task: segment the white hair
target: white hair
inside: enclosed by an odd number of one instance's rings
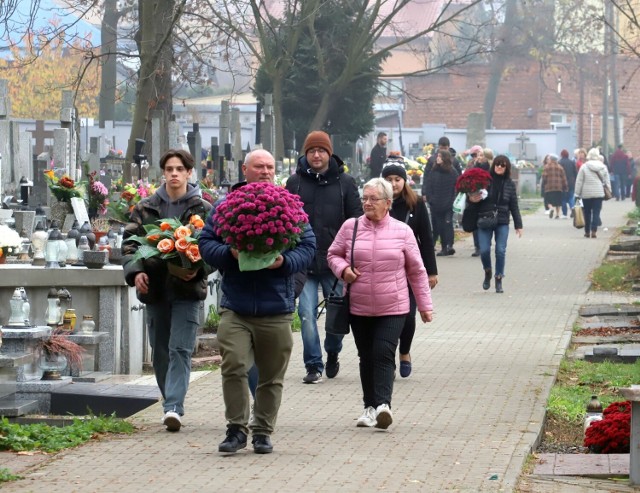
[[[371,179],[363,186],[363,190],[370,187],[375,188],[380,192],[382,198],[389,200],[393,199],[393,190],[391,185],[388,181],[383,178],[376,177]]]

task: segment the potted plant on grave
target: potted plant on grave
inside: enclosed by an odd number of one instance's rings
[[[112,184],[112,191],[116,191],[120,192],[119,196],[110,201],[107,207],[107,214],[111,220],[126,225],[129,221],[129,216],[132,209],[140,200],[153,194],[157,188],[155,184],[146,183],[141,180],[135,183],[122,184],[120,179]]]
[[[61,374],[68,366],[72,374],[74,371],[81,372],[83,364],[83,354],[85,350],[82,346],[70,340],[67,333],[60,329],[54,329],[48,337],[39,340],[35,350],[38,365],[43,371],[43,380],[60,380]]]
[[[94,171],[88,174],[87,193],[87,208],[90,219],[96,218],[99,214],[102,215],[106,214],[107,210],[109,192],[105,185],[96,179],[97,171]]]
[[[71,199],[77,197],[82,197],[83,193],[75,181],[65,174],[60,177],[56,175],[54,170],[51,169],[44,172],[46,182],[52,194],[57,201],[51,205],[51,211],[50,218],[58,221],[63,224],[67,214],[72,214],[73,210],[71,204]]]

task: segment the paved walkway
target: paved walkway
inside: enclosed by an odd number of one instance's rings
[[[599,264],[607,249],[612,230],[599,232],[599,239],[587,239],[566,220],[551,220],[540,211],[524,217],[525,234],[520,240],[512,233],[509,242],[504,294],[481,290],[483,274],[479,259],[471,257],[471,239],[456,244],[456,256],[439,259],[440,283],[434,292],[435,321],[428,325],[419,324],[412,351],[414,373],[409,379],[396,379],[393,399],[394,423],[388,431],[356,428],[355,421],[362,410],[356,351],[351,337],[346,337],[339,377],[316,385],[302,385],[303,368],[299,334],[285,384],[285,393],[271,455],[259,456],[248,450],[232,456],[222,456],[216,451],[225,429],[219,372],[213,373],[192,383],[188,396],[183,430],[177,434],[167,433],[160,424],[161,406],[156,404],[132,418],[142,428],[135,436],[97,441],[59,454],[43,466],[26,473],[26,479],[1,486],[3,492],[44,491],[50,492],[195,491],[335,492],[384,491],[444,492],[513,491],[525,460],[541,430],[545,403],[581,303],[630,302],[630,298],[609,293],[588,293],[588,273]],[[611,201],[604,206],[603,221],[610,228],[622,225],[632,203]]]

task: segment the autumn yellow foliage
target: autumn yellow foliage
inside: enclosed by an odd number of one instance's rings
[[[11,50],[12,60],[0,60],[0,77],[8,80],[9,99],[11,107],[10,116],[17,118],[48,119],[59,119],[63,89],[74,91],[76,109],[80,118],[96,118],[98,114],[98,97],[100,88],[99,65],[95,59],[87,68],[89,48],[87,42],[77,39],[69,42],[62,36],[47,44],[38,43],[32,38],[28,39],[35,55],[16,48]]]

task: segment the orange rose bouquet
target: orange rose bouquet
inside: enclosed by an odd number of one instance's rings
[[[201,232],[204,226],[204,220],[198,215],[192,215],[188,224],[184,225],[176,218],[172,219],[161,219],[155,224],[143,225],[146,232],[146,236],[133,236],[128,239],[141,244],[134,256],[134,260],[145,259],[156,257],[167,261],[167,266],[170,273],[179,277],[199,269],[204,263],[200,254],[198,243]]]

